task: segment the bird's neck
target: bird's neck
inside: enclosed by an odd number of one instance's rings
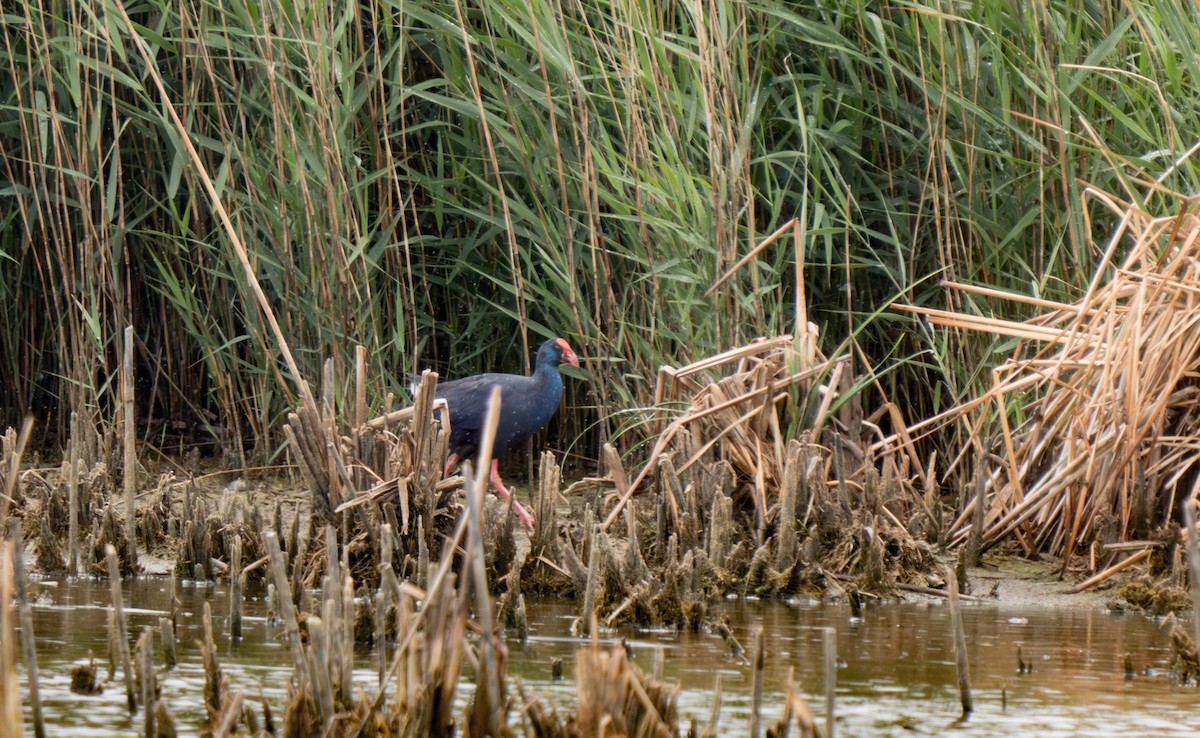
[[[561,390],[563,383],[558,367],[545,362],[539,362],[533,375],[534,380],[544,387]]]

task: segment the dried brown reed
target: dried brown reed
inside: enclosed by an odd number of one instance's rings
[[[465,490],[467,505],[457,511],[457,523],[447,535],[434,569],[423,575],[429,584],[425,590],[399,580],[392,566],[396,536],[390,523],[380,528],[377,577],[380,593],[372,612],[380,647],[395,644],[389,662],[380,664],[378,693],[355,698],[351,688],[353,652],[346,639],[355,617],[353,572],[346,562],[358,536],[339,537],[332,526],[325,529],[323,601],[306,621],[307,643],[300,641],[283,553],[273,530],[264,534],[296,668],[284,717],[283,735],[374,736],[450,736],[462,729],[467,735],[514,736],[518,726],[511,723],[504,642],[496,633],[499,616],[491,601],[492,584],[485,554],[486,528],[510,527],[512,514],[501,510],[502,522],[488,521],[483,509],[490,434],[475,477],[467,466]],[[578,711],[564,719],[539,700],[527,698],[524,713],[529,722],[525,735],[594,736],[680,736],[674,690],[636,671],[619,645],[610,651],[595,644],[581,651],[577,665]],[[595,564],[593,578],[612,577],[621,567],[598,523],[591,522],[591,539],[583,544]],[[374,518],[381,505],[400,505],[395,496],[405,485],[364,490],[333,514],[345,513],[357,507]],[[429,466],[431,483],[437,479],[439,446],[433,440],[429,402],[410,418],[426,417],[426,440],[415,445],[427,449],[414,467]],[[690,554],[673,556],[670,569],[676,590],[694,591],[694,562]],[[455,716],[454,701],[465,665],[473,667],[476,688],[465,715]],[[557,530],[543,530],[546,556],[552,541],[578,559],[575,544]],[[507,607],[518,609],[522,568],[515,558],[507,579],[514,597]],[[543,458],[543,478],[558,479],[558,468],[551,457]],[[409,498],[411,514],[423,516],[428,511],[418,499]],[[424,483],[411,477],[412,488]],[[413,448],[403,441],[399,449]]]
[[[610,488],[604,523],[593,529],[587,519],[542,556],[530,558],[528,566],[548,567],[553,559],[577,595],[583,593],[608,624],[629,620],[672,623],[693,628],[703,624],[711,597],[731,590],[774,596],[806,588],[822,591],[831,584],[825,574],[851,574],[863,590],[884,591],[915,577],[932,565],[930,542],[936,542],[940,526],[922,524],[909,531],[910,519],[940,520],[936,508],[915,491],[928,488],[928,479],[910,441],[881,442],[880,422],[902,428],[899,411],[887,403],[865,418],[854,400],[848,356],[829,361],[816,350],[813,333],[797,339],[787,336],[759,341],[682,368],[664,367],[659,373],[657,423],[669,407],[681,408],[674,420],[665,425],[643,468],[630,481],[614,448],[604,450],[607,477],[584,479],[566,492]],[[615,539],[612,524],[624,517],[624,541]]]
[[[20,686],[17,664],[17,620],[14,606],[13,557],[14,542],[7,539],[0,543],[0,738],[19,738],[23,733]]]
[[[960,418],[977,438],[989,416],[999,420],[999,434],[978,444],[976,451],[986,459],[987,506],[982,525],[982,547],[1013,539],[1029,554],[1047,552],[1068,558],[1091,542],[1102,545],[1142,538],[1163,540],[1183,498],[1193,497],[1200,459],[1200,448],[1193,440],[1200,432],[1200,324],[1193,318],[1200,306],[1200,225],[1193,200],[1180,201],[1177,213],[1161,217],[1093,189],[1088,193],[1115,216],[1117,224],[1087,291],[1069,304],[950,282],[943,283],[948,290],[1025,303],[1042,312],[1021,322],[916,308],[935,325],[990,332],[1020,339],[1011,358],[993,370],[993,388],[957,409],[908,429],[913,433]],[[974,503],[962,512],[952,528],[954,542],[965,541],[973,526]],[[1106,567],[1117,563],[1118,551],[1093,566]]]
[[[633,738],[667,737],[680,735],[677,705],[678,689],[667,687],[644,675],[629,662],[624,649],[619,644],[603,649],[594,641],[592,646],[577,652],[575,676],[578,700],[575,722],[579,738],[598,738],[608,735],[624,735]]]
[[[810,707],[796,688],[792,674],[788,673],[787,694],[783,715],[778,722],[767,731],[767,738],[787,738],[794,722],[798,738],[833,738],[832,730],[822,732]]]
[[[811,332],[798,337],[784,336],[758,341],[684,367],[661,367],[655,393],[659,403],[655,423],[661,422],[663,408],[678,406],[684,409],[664,428],[641,471],[627,487],[605,521],[605,530],[612,525],[624,504],[653,472],[661,470],[661,459],[673,457],[675,475],[684,475],[694,467],[720,460],[729,463],[736,476],[735,497],[752,501],[758,526],[767,525],[778,491],[783,490],[787,442],[808,428],[806,444],[818,455],[805,474],[817,473],[834,484],[860,486],[867,469],[893,463],[905,480],[910,472],[923,480],[925,471],[911,443],[902,437],[882,444],[878,422],[901,420],[897,407],[886,402],[868,417],[863,417],[855,402],[848,402],[854,382],[849,355],[826,359],[816,348],[815,326],[810,326]]]

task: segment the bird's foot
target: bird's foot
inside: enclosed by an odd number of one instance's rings
[[[515,498],[512,501],[513,508],[516,513],[523,523],[530,531],[534,530],[534,519]]]
[[[514,510],[528,529],[533,530],[534,526],[533,518],[508,490],[504,484],[499,474],[497,459],[493,459],[491,465],[490,481],[497,492],[504,499],[511,502]]]

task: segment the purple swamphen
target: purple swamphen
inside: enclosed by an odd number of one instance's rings
[[[498,470],[499,457],[547,424],[561,401],[564,386],[558,365],[564,363],[579,367],[577,355],[563,338],[546,340],[539,348],[534,373],[530,376],[495,373],[487,373],[440,383],[436,386],[435,397],[447,400],[451,431],[449,442],[450,455],[445,466],[446,475],[462,459],[476,454],[487,412],[487,403],[494,386],[501,387],[501,408],[491,462],[490,482],[505,500],[511,499],[511,494],[503,483]],[[514,510],[526,526],[532,528],[533,517],[513,498]]]

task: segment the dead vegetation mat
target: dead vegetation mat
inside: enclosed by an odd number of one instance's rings
[[[1011,539],[1030,557],[1046,552],[1069,562],[1075,554],[1087,555],[1095,572],[1147,554],[1150,546],[1174,546],[1189,537],[1180,527],[1182,503],[1195,501],[1200,464],[1200,320],[1200,220],[1195,199],[1179,197],[1177,211],[1161,216],[1108,194],[1089,189],[1090,198],[1117,221],[1092,280],[1077,301],[1066,303],[951,282],[944,283],[954,302],[962,295],[1023,304],[1036,314],[1025,321],[1010,321],[958,312],[912,308],[940,327],[988,332],[1019,339],[1010,357],[993,370],[991,389],[956,410],[912,427],[915,433],[949,422],[962,422],[978,444],[975,453],[982,461],[982,493],[954,521],[951,542],[960,543],[975,537],[983,549]]]

